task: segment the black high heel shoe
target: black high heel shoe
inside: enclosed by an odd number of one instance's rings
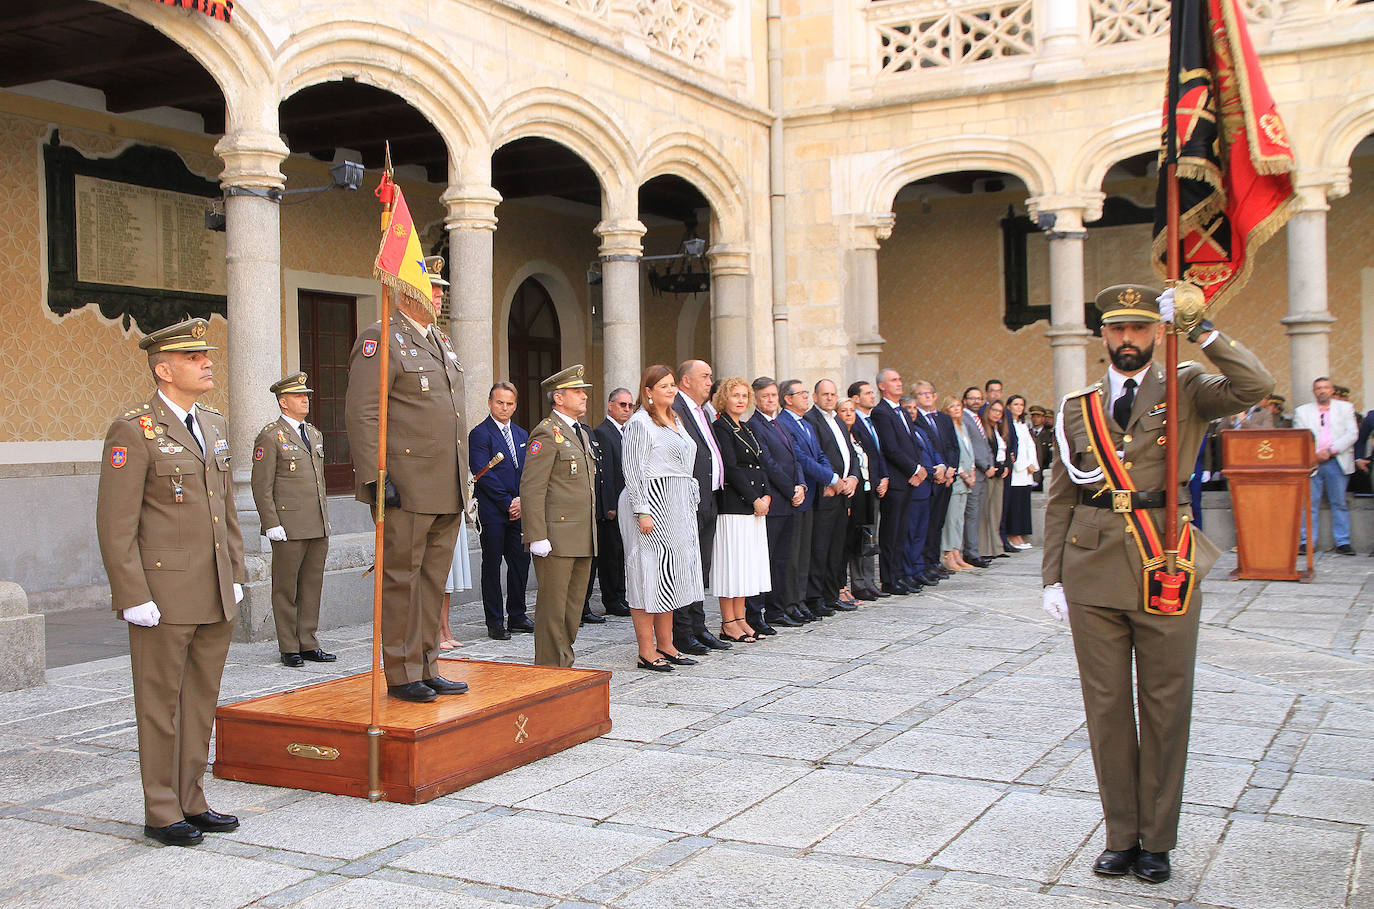
[[[681,653],[675,654],[670,654],[661,650],[656,651],[672,665],[679,666],[686,666],[697,665],[699,661],[686,656]]]
[[[651,662],[642,657],[638,658],[637,668],[658,672],[673,672],[673,666],[663,659],[657,660]]]

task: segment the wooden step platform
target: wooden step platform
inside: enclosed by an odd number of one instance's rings
[[[381,739],[381,784],[386,800],[417,805],[609,732],[609,671],[566,669],[470,660],[440,660],[441,676],[470,684],[468,694],[443,696],[425,705],[383,696],[379,724],[385,733]],[[219,778],[361,797],[368,795],[369,673],[364,673],[217,708],[216,757],[212,773]]]

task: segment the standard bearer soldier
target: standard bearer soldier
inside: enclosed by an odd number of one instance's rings
[[[1066,396],[1058,413],[1062,469],[1053,471],[1046,516],[1042,572],[1045,611],[1070,622],[1096,774],[1106,822],[1106,849],[1094,863],[1094,872],[1115,877],[1129,873],[1152,884],[1169,879],[1169,852],[1176,844],[1189,731],[1202,580],[1215,561],[1218,549],[1192,525],[1186,486],[1201,439],[1212,419],[1243,410],[1272,391],[1273,379],[1254,355],[1201,320],[1189,335],[1222,374],[1210,374],[1197,362],[1178,364],[1178,414],[1166,412],[1164,369],[1151,361],[1155,345],[1164,335],[1160,320],[1174,322],[1172,289],[1159,296],[1147,287],[1119,284],[1096,295],[1110,366],[1106,376],[1092,386]],[[1179,557],[1175,573],[1168,572],[1164,550],[1165,483],[1179,487]],[[1177,476],[1165,476],[1165,431],[1174,432],[1179,457]],[[1138,694],[1132,691],[1133,662]]]
[[[583,365],[575,365],[558,373],[541,383],[554,409],[530,434],[520,492],[522,507],[522,536],[533,557],[538,586],[535,617],[535,664],[547,666],[572,667],[573,651],[596,550],[595,515],[595,468],[590,439],[579,422],[588,407]]]
[[[297,373],[271,384],[270,391],[275,395],[282,415],[262,429],[254,443],[251,485],[262,528],[272,547],[272,606],[282,663],[290,667],[302,667],[305,661],[334,662],[337,656],[320,649],[317,636],[324,570],[330,530],[324,472],[323,433],[305,420],[311,406],[306,373]]]
[[[434,323],[442,301],[441,257],[429,257],[425,263],[435,298],[428,306],[401,295],[386,330],[376,321],[359,335],[351,353],[345,420],[355,472],[355,498],[377,507],[379,495],[385,503],[381,632],[385,673],[390,696],[417,702],[433,701],[437,695],[465,693],[468,684],[445,679],[438,674],[438,645],[445,584],[464,512],[467,467],[463,372],[448,337]],[[386,487],[377,490],[379,388],[378,348],[383,342],[389,347],[387,466]]]
[[[154,396],[115,419],[105,437],[96,516],[100,552],[110,583],[113,609],[129,624],[132,677],[145,813],[145,835],[165,844],[187,846],[202,842],[204,831],[227,832],[238,828],[238,819],[209,809],[202,789],[216,702],[245,575],[242,541],[232,497],[227,421],[216,411],[196,401],[214,386],[205,319],[192,319],[151,333],[140,342],[157,386]]]

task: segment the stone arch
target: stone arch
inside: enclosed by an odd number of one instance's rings
[[[380,24],[357,22],[332,22],[311,26],[291,36],[278,53],[279,101],[313,84],[350,77],[399,96],[426,117],[444,139],[449,155],[451,174],[484,183],[490,175],[489,151],[482,142],[487,112],[476,91],[439,50],[415,34]]]
[[[987,135],[960,135],[920,143],[895,150],[857,180],[856,213],[878,213],[891,211],[896,196],[903,186],[924,178],[957,171],[980,170],[998,171],[1016,176],[1026,184],[1030,197],[1053,192],[1056,184],[1049,164],[1036,149],[1018,140],[1003,136]]]
[[[1347,105],[1329,119],[1320,131],[1322,152],[1319,164],[1320,168],[1338,171],[1348,169],[1351,156],[1361,141],[1374,132],[1374,95],[1368,95]]]
[[[1117,121],[1094,135],[1082,145],[1072,161],[1068,191],[1098,192],[1111,167],[1123,160],[1153,150],[1159,150],[1161,122],[1159,112],[1146,112]]]
[[[544,286],[553,302],[560,326],[561,355],[564,363],[569,364],[583,361],[587,347],[586,318],[575,288],[562,269],[553,263],[542,259],[534,259],[525,263],[514,273],[501,294],[495,334],[496,356],[494,375],[498,378],[508,377],[510,372],[509,351],[509,321],[515,293],[527,278],[535,278]]]
[[[671,131],[659,135],[651,141],[642,158],[639,181],[640,185],[658,176],[671,175],[681,177],[694,185],[710,203],[716,229],[712,233],[712,244],[747,245],[742,183],[735,171],[720,153],[702,137],[681,131]]]
[[[560,89],[542,87],[518,92],[501,103],[493,113],[491,133],[493,150],[522,138],[540,137],[560,143],[575,153],[590,166],[601,184],[603,196],[603,217],[609,219],[637,217],[636,190],[631,145],[624,130],[605,105],[599,107],[585,98]]]

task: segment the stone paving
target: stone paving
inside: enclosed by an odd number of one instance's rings
[[[1069,635],[1039,610],[1038,550],[946,582],[925,595],[888,600],[704,660],[700,666],[663,676],[635,670],[628,619],[582,629],[578,665],[614,669],[611,734],[422,806],[405,806],[209,779],[212,807],[241,815],[243,827],[190,850],[155,846],[141,836],[141,805],[127,657],[116,657],[49,670],[48,685],[0,698],[0,906],[407,907],[575,906],[862,907],[1085,909],[1122,906],[1305,909],[1374,908],[1374,561],[1322,555],[1313,585],[1225,581],[1228,556],[1207,581],[1191,757],[1173,879],[1162,886],[1096,878],[1089,868],[1104,839]],[[232,701],[366,668],[370,634],[358,626],[327,636],[341,662],[294,671],[278,665],[274,643],[233,645],[222,694]],[[528,660],[532,639],[488,642],[475,624],[464,626],[462,657]]]

